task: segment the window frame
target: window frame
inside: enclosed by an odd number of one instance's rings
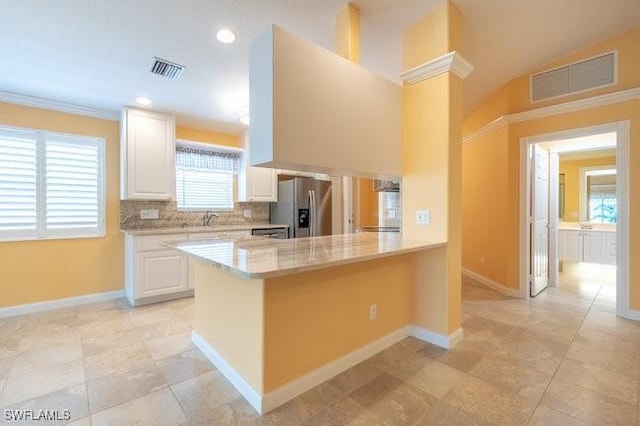
[[[579,169],[580,180],[579,183],[579,217],[581,222],[588,222],[590,213],[590,201],[587,195],[588,191],[587,186],[587,177],[590,172],[604,170],[616,170],[616,176],[617,174],[617,164],[608,164],[604,165],[581,167]],[[618,198],[618,190],[616,190],[616,210],[620,200]],[[598,221],[593,223],[599,223]]]
[[[180,207],[178,204],[177,189],[178,183],[177,178],[178,172],[176,163],[176,210],[179,212],[205,212],[209,211],[216,212],[230,212],[234,211],[237,198],[237,173],[228,173],[232,176],[231,181],[231,207],[227,208],[211,207],[212,208],[190,207]],[[207,150],[227,152],[242,154],[243,149],[221,145],[200,142],[182,139],[176,139],[176,149],[179,144],[184,146]]]
[[[30,133],[34,135],[35,146],[36,170],[36,231],[23,230],[7,231],[0,231],[0,242],[37,241],[75,239],[106,238],[106,221],[107,217],[106,204],[106,142],[104,138],[43,129],[12,126],[0,124],[0,131]],[[97,226],[88,230],[84,230],[80,228],[54,229],[47,229],[46,204],[47,196],[46,159],[47,137],[53,137],[75,141],[79,145],[90,142],[95,145],[97,152],[97,217]]]

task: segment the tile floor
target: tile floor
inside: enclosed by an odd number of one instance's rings
[[[536,425],[638,425],[638,397],[640,377],[640,324],[615,317],[615,270],[605,267],[565,268],[562,287],[551,288],[531,301],[508,299],[465,278],[463,286],[464,341],[449,351],[409,338],[262,417],[257,417],[240,395],[189,341],[194,316],[191,298],[132,310],[123,300],[0,320],[0,423],[6,422],[4,409],[69,409],[73,425],[345,425],[468,425],[481,424]]]

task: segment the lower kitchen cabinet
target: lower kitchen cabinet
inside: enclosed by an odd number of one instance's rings
[[[142,297],[152,296],[182,291],[188,289],[188,260],[174,250],[169,249],[160,251],[146,252],[138,253],[138,270],[140,278],[140,291]]]
[[[194,291],[189,288],[189,259],[175,250],[163,246],[162,241],[171,240],[184,240],[188,239],[188,234],[171,234],[139,236],[127,234],[125,238],[125,288],[127,297],[130,303],[135,306],[192,295]]]
[[[194,261],[174,250],[165,246],[162,242],[167,241],[196,240],[218,238],[228,236],[251,236],[251,230],[232,230],[234,231],[199,232],[176,234],[139,235],[125,234],[125,288],[127,297],[130,303],[135,306],[190,296],[194,295],[193,280]]]
[[[611,232],[580,230],[559,230],[560,261],[579,262],[602,264],[616,265],[616,232]]]

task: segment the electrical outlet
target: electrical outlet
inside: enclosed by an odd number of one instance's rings
[[[243,212],[243,216],[246,218],[251,218],[252,216],[252,211],[249,209],[245,209]]]
[[[143,219],[158,219],[159,217],[159,213],[158,209],[141,209],[140,212],[140,218]]]
[[[480,266],[483,267],[484,267],[485,262],[485,258],[486,257],[482,256],[480,258]]]
[[[429,225],[430,223],[430,211],[428,210],[417,210],[416,213],[416,223],[419,225]]]
[[[371,306],[370,304],[369,315],[369,320],[373,320],[377,319],[377,304],[372,304]]]

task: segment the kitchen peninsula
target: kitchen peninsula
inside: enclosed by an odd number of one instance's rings
[[[414,264],[426,250],[443,250],[445,243],[403,240],[401,235],[394,233],[363,233],[283,240],[254,237],[221,238],[202,241],[167,242],[197,261],[195,269],[195,298],[196,320],[192,340],[235,386],[258,412],[263,414],[409,335],[412,322],[415,272]]]

